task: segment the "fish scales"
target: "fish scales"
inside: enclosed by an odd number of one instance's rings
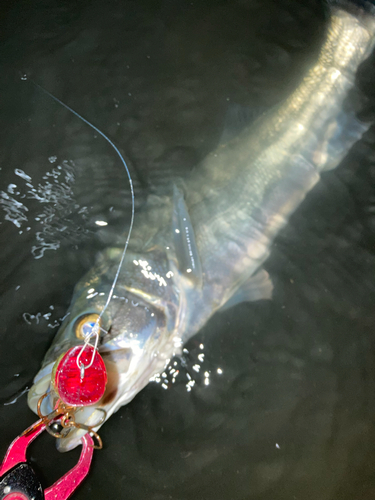
[[[302,200],[318,181],[322,171],[336,167],[352,146],[370,126],[357,120],[354,110],[343,102],[354,84],[357,69],[374,47],[375,22],[373,16],[357,9],[358,15],[336,8],[332,12],[326,38],[318,59],[297,88],[285,102],[259,118],[236,137],[209,154],[189,180],[174,187],[174,196],[150,199],[149,209],[137,217],[133,234],[113,298],[103,316],[103,329],[108,332],[101,336],[99,349],[107,366],[108,386],[103,400],[96,405],[85,409],[77,417],[88,426],[98,420],[97,408],[105,408],[108,417],[120,407],[130,401],[148,382],[151,377],[162,370],[172,355],[179,353],[184,342],[197,332],[216,310],[243,301],[272,297],[272,284],[262,265],[270,253],[272,241]],[[111,248],[101,254],[92,270],[77,284],[69,311],[48,353],[29,393],[29,405],[35,411],[38,400],[50,387],[51,370],[58,356],[69,348],[81,342],[76,330],[84,316],[103,310],[123,249]],[[72,430],[66,438],[58,443],[62,452],[78,446],[83,431]],[[53,407],[56,396],[52,388],[43,403],[45,414]]]
[[[337,11],[332,18],[319,59],[293,94],[277,109],[261,118],[228,145],[223,145],[206,159],[197,177],[189,182],[186,189],[188,204],[206,277],[205,285],[209,296],[212,280],[222,285],[224,303],[228,297],[224,292],[244,280],[244,269],[249,277],[262,261],[273,238],[286,223],[289,216],[319,179],[320,172],[336,166],[354,143],[359,139],[369,126],[357,120],[352,110],[343,113],[343,101],[354,84],[355,74],[359,65],[370,53],[374,44],[374,22],[365,25],[347,12]],[[341,135],[342,143],[337,141],[337,132]],[[201,185],[208,186],[202,195]]]

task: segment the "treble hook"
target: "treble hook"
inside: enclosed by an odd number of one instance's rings
[[[100,426],[106,420],[107,412],[101,408],[96,408],[96,411],[102,412],[102,417],[93,425],[87,425],[82,423],[76,422],[75,415],[77,407],[67,405],[60,400],[57,401],[55,408],[52,412],[47,415],[44,415],[41,410],[42,401],[48,396],[46,392],[39,400],[37,406],[37,410],[40,420],[31,427],[26,430],[23,435],[29,434],[35,431],[40,426],[44,425],[47,432],[54,437],[58,439],[65,439],[69,434],[70,429],[74,428],[83,430],[88,432],[91,436],[95,438],[97,444],[92,445],[94,449],[102,449],[103,445],[101,438],[94,428]],[[61,425],[62,429],[61,431],[55,431],[51,426],[57,422]],[[63,433],[66,428],[67,432]]]

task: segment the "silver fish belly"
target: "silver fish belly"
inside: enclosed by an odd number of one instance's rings
[[[245,300],[271,298],[272,286],[269,276],[261,267],[269,254],[272,241],[305,196],[318,181],[321,172],[336,167],[351,147],[370,126],[357,120],[351,106],[343,107],[344,100],[353,86],[357,69],[374,47],[375,21],[370,14],[359,17],[338,9],[333,14],[319,58],[292,95],[283,104],[263,116],[228,143],[220,146],[208,156],[189,180],[174,189],[173,196],[164,198],[138,217],[127,256],[123,266],[113,299],[103,316],[103,331],[99,348],[108,371],[108,386],[103,399],[97,404],[82,410],[79,419],[88,426],[99,420],[97,408],[105,409],[108,417],[121,406],[129,402],[187,341],[221,307]],[[77,284],[69,312],[46,356],[29,395],[29,405],[35,412],[38,399],[50,388],[51,371],[57,358],[70,347],[83,343],[79,330],[86,317],[102,312],[123,249],[110,248],[99,257],[96,266]],[[67,437],[58,443],[63,452],[77,446],[83,431],[72,430]],[[46,414],[52,407],[55,395],[52,388],[44,402]]]

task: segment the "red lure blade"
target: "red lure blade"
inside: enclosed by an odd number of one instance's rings
[[[104,394],[107,381],[107,374],[105,365],[103,360],[96,349],[93,357],[94,347],[89,344],[82,350],[82,346],[77,346],[70,349],[64,354],[53,371],[52,380],[56,392],[64,403],[73,406],[86,406],[94,404],[100,400]],[[77,359],[80,354],[80,362],[85,366],[83,378],[77,363]],[[94,357],[91,366],[88,365]]]

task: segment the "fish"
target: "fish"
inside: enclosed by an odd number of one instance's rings
[[[47,393],[41,407],[45,415],[51,411],[57,398],[50,376],[57,360],[70,348],[82,344],[87,330],[100,318],[100,336],[98,348],[106,367],[108,379],[104,396],[97,404],[77,409],[76,420],[98,430],[104,409],[107,419],[121,407],[129,403],[148,383],[154,376],[162,371],[172,357],[180,354],[184,344],[195,335],[215,312],[242,302],[272,298],[273,286],[271,278],[262,266],[270,255],[273,241],[293,213],[317,183],[322,173],[336,168],[352,147],[371,126],[357,119],[355,107],[347,97],[355,86],[355,78],[358,67],[370,55],[375,43],[375,17],[372,3],[330,2],[331,13],[324,42],[319,55],[298,86],[286,100],[245,126],[233,137],[227,137],[205,158],[188,179],[176,180],[170,194],[150,197],[147,207],[136,218],[128,248],[111,301],[106,304],[123,252],[119,246],[110,247],[100,253],[93,268],[77,283],[67,315],[45,357],[28,395],[28,406],[36,413],[39,399]],[[57,440],[58,450],[68,451],[78,446],[85,429],[70,429],[64,439]]]

